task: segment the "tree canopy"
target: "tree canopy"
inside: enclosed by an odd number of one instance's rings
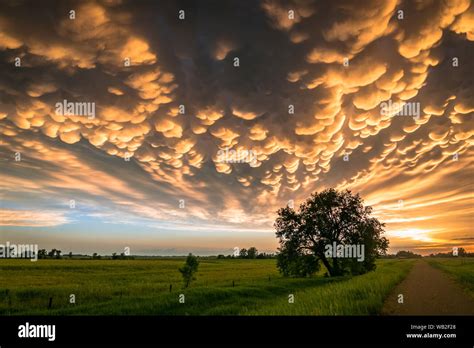
[[[372,210],[371,206],[364,206],[361,197],[357,194],[353,195],[349,190],[339,191],[331,188],[318,193],[314,193],[296,210],[291,207],[281,208],[278,212],[278,216],[275,222],[276,234],[280,244],[277,265],[282,274],[288,276],[308,276],[316,272],[319,268],[319,260],[324,265],[330,276],[342,275],[346,273],[361,274],[375,269],[375,260],[378,255],[385,254],[389,243],[387,239],[382,236],[384,224],[371,216]],[[358,257],[353,254],[348,257],[344,252],[354,250],[358,246],[363,253],[362,257]],[[337,251],[327,252],[333,248],[337,246]]]
[[[183,277],[185,288],[186,288],[190,285],[191,281],[196,279],[194,276],[198,269],[199,263],[198,258],[190,253],[187,257],[186,260],[185,264],[179,270]]]

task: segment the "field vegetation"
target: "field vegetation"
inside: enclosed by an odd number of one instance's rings
[[[377,260],[377,270],[358,276],[326,277],[324,268],[311,277],[303,278],[282,277],[277,270],[275,259],[200,259],[196,278],[188,288],[184,287],[182,275],[179,271],[185,259],[174,258],[149,260],[83,260],[65,259],[51,260],[45,259],[34,262],[16,259],[0,260],[0,315],[217,315],[367,315],[379,313],[385,299],[396,284],[404,278],[413,264],[414,260]],[[184,303],[179,302],[179,294],[184,294]],[[70,303],[74,294],[74,303]]]

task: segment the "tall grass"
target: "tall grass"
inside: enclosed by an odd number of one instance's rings
[[[474,258],[457,257],[455,258],[436,258],[428,259],[428,262],[433,266],[445,272],[455,280],[459,282],[462,287],[474,298]]]
[[[407,260],[401,261],[397,260],[380,262],[379,263],[376,271],[359,276],[353,277],[344,281],[332,283],[317,288],[303,289],[305,290],[295,292],[295,301],[292,305],[287,299],[280,300],[270,306],[259,309],[255,314],[274,315],[375,315],[381,312],[384,301],[394,287],[405,278],[407,274],[413,265],[413,261]]]

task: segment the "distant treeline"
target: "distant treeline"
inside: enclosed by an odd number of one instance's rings
[[[127,255],[123,252],[119,254],[114,252],[112,255],[101,255],[97,253],[93,253],[92,255],[76,254],[70,252],[67,254],[62,254],[61,250],[53,248],[52,250],[48,251],[45,249],[38,249],[38,259],[89,259],[98,260],[102,259],[107,260],[123,260],[163,258],[180,258],[185,257],[184,255],[180,256],[149,256]],[[272,253],[260,253],[254,246],[247,249],[240,249],[239,253],[226,255],[220,254],[216,256],[199,256],[199,258],[207,259],[269,259],[277,257]]]
[[[462,247],[457,249],[457,256],[454,251],[443,253],[430,254],[429,256],[425,256],[426,257],[437,257],[441,258],[452,257],[452,258],[459,257],[474,257],[474,253],[470,253],[465,251],[466,250]],[[401,250],[403,251],[400,251],[395,254],[388,254],[380,257],[383,258],[393,259],[396,258],[422,258],[423,256],[409,251]]]
[[[403,251],[400,251],[395,254],[388,254],[380,257],[382,258],[386,258],[390,259],[397,258],[420,258],[423,256],[410,251],[406,251],[402,250]]]
[[[38,259],[89,259],[98,260],[102,259],[107,260],[124,260],[143,259],[166,258],[182,258],[186,255],[176,256],[162,256],[158,255],[154,256],[149,256],[127,255],[124,253],[112,253],[112,255],[99,255],[97,252],[90,255],[68,253],[63,255],[61,250],[53,248],[52,250],[40,249],[38,251]],[[259,252],[254,246],[247,249],[240,249],[239,253],[227,254],[229,255],[220,254],[216,256],[199,256],[199,258],[206,259],[271,259],[276,258],[276,254],[272,253]],[[466,252],[464,248],[460,247],[457,251],[457,256],[452,250],[451,252],[431,254],[424,257],[444,258],[467,257],[474,257],[474,252]],[[401,250],[394,254],[389,254],[381,256],[382,259],[402,259],[407,258],[411,259],[416,258],[421,258],[424,256],[412,252],[412,251]],[[25,254],[24,258],[28,258]]]
[[[48,251],[45,249],[38,249],[38,259],[66,259],[68,258],[83,259],[133,259],[135,256],[128,256],[123,253],[120,254],[114,253],[112,255],[102,256],[97,253],[93,253],[92,255],[74,254],[71,251],[67,254],[62,254],[61,250],[53,248],[52,250]]]
[[[248,259],[269,259],[274,258],[277,256],[275,254],[271,253],[259,253],[257,249],[255,247],[251,247],[248,249],[243,248],[239,250],[238,254],[234,254],[225,256],[222,254],[220,254],[216,257],[219,259],[229,258]]]
[[[464,248],[460,247],[457,251],[457,256],[456,254],[455,256],[453,251],[445,253],[430,254],[429,257],[470,257],[474,257],[474,252],[466,252]]]

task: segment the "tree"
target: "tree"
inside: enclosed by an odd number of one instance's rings
[[[466,252],[464,248],[460,247],[458,249],[458,256],[462,257],[467,256],[468,253]]]
[[[258,254],[258,250],[254,247],[250,247],[247,252],[247,258],[251,259],[255,259],[256,258]]]
[[[375,258],[386,253],[388,246],[388,240],[382,236],[384,224],[380,223],[376,218],[371,217],[372,210],[370,206],[365,207],[362,200],[358,194],[354,195],[348,190],[344,191],[338,191],[334,189],[328,189],[318,193],[314,193],[305,202],[301,204],[298,211],[288,207],[280,209],[274,225],[280,245],[277,257],[277,266],[282,274],[288,276],[309,276],[318,270],[320,260],[323,263],[330,276],[338,276],[346,273],[361,274],[375,269]],[[339,250],[353,250],[358,245],[363,252],[363,259],[339,254]],[[338,253],[327,253],[333,246],[337,246]]]
[[[180,273],[182,274],[185,285],[185,289],[186,288],[190,285],[191,281],[196,279],[194,276],[198,269],[199,262],[196,256],[194,256],[190,253],[187,257],[184,266],[179,269]]]
[[[46,249],[39,249],[38,252],[38,259],[45,259],[47,255]]]
[[[410,251],[406,251],[403,250],[399,251],[398,251],[396,255],[397,258],[421,258],[422,256],[423,255],[416,254]]]
[[[248,255],[247,251],[248,250],[244,248],[242,249],[241,249],[239,254],[239,258],[247,258]]]
[[[56,253],[56,249],[52,249],[48,254],[48,257],[52,258],[54,257]]]
[[[318,258],[312,254],[307,254],[299,255],[294,248],[284,248],[280,253],[277,258],[277,266],[282,274],[285,276],[290,276],[303,277],[310,276],[321,268],[318,262]]]

